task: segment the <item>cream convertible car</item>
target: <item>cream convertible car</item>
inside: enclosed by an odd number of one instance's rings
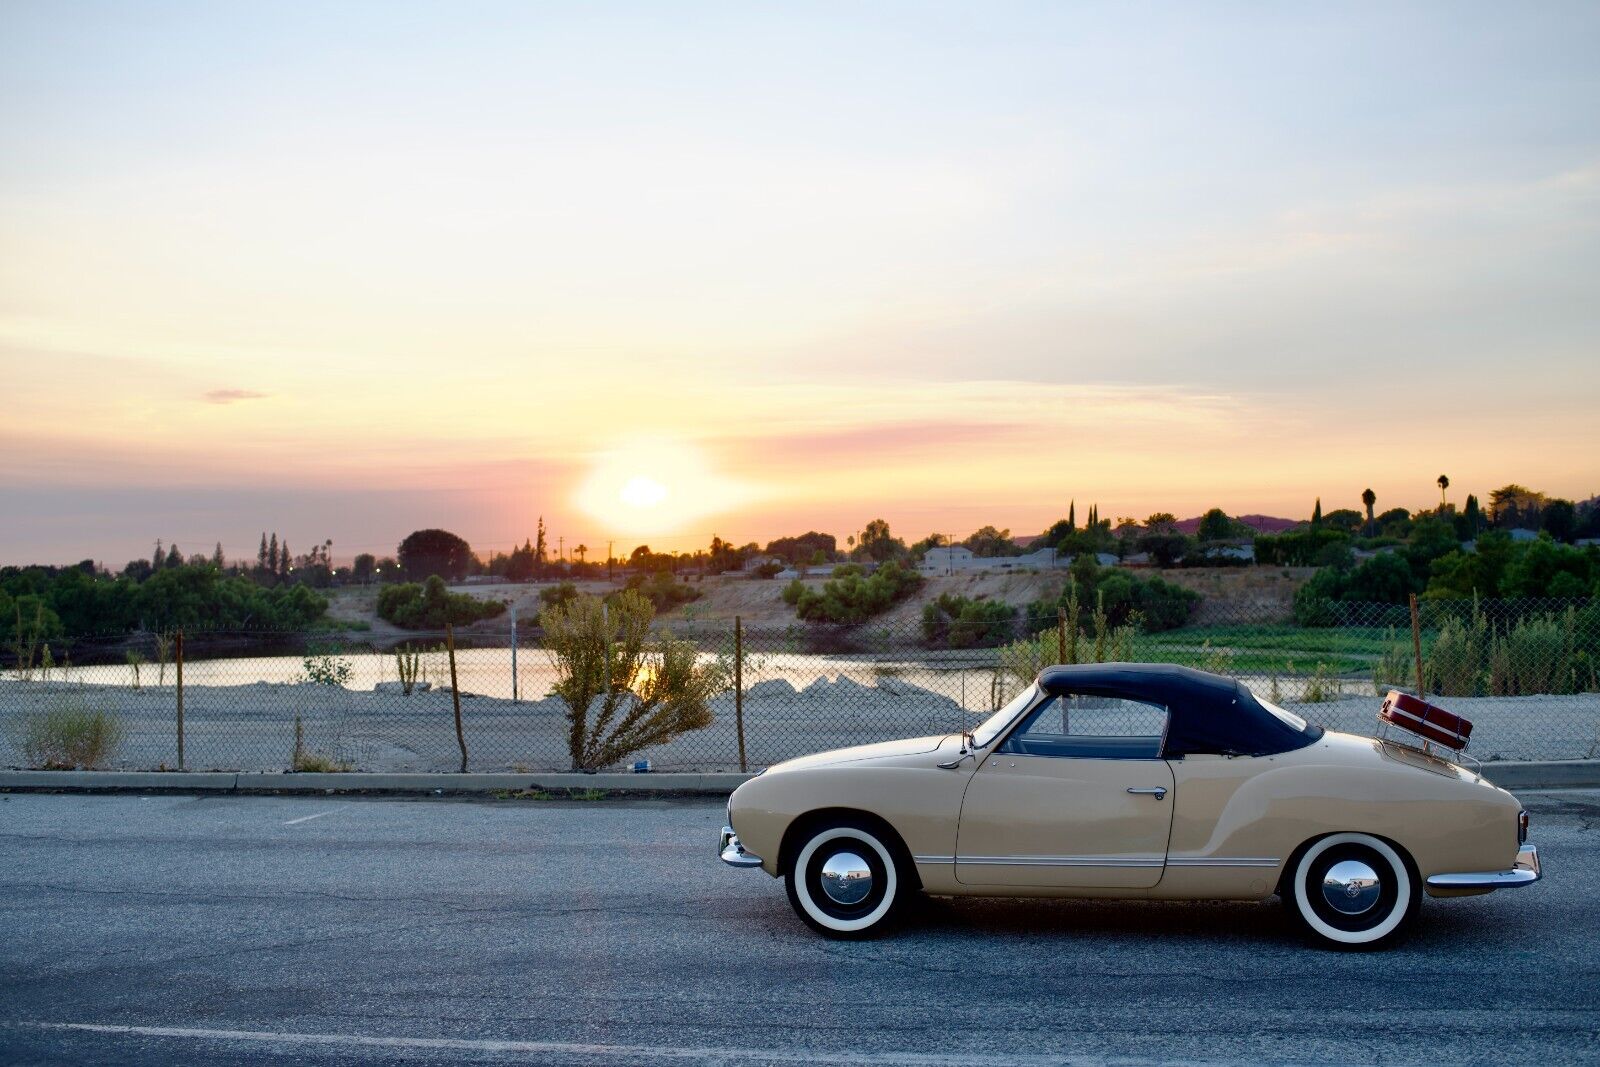
[[[718,849],[723,862],[786,878],[789,900],[803,921],[830,937],[860,937],[879,932],[913,894],[1251,900],[1278,894],[1314,939],[1337,947],[1371,947],[1394,938],[1418,912],[1423,892],[1436,897],[1473,895],[1534,882],[1540,875],[1537,851],[1526,843],[1527,817],[1511,795],[1463,767],[1408,745],[1325,731],[1259,698],[1239,682],[1185,668],[1161,665],[1101,664],[1048,668],[1027,690],[969,734],[929,737],[843,749],[781,763],[735,790]]]

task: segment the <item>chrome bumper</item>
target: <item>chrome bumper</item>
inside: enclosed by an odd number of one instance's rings
[[[723,826],[719,836],[719,858],[728,865],[741,868],[758,867],[762,862],[761,858],[745,850],[731,826]]]
[[[1442,889],[1493,889],[1526,886],[1540,879],[1542,875],[1541,867],[1536,847],[1530,844],[1522,845],[1512,869],[1500,871],[1438,874],[1427,879],[1427,887]]]

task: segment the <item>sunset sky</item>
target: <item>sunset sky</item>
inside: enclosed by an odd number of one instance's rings
[[[251,558],[263,529],[301,550],[332,537],[337,557],[388,551],[412,528],[443,525],[484,551],[522,542],[542,513],[554,543],[691,549],[717,535],[739,543],[817,528],[844,536],[878,515],[908,539],[991,524],[1036,534],[1075,500],[1111,516],[1224,509],[1305,517],[1313,501],[1354,508],[1369,485],[1383,507],[1437,504],[1440,472],[1457,500],[1512,480],[1577,499],[1600,489],[1600,6],[1590,4],[972,4],[94,3],[9,1],[0,23],[0,562],[124,561],[163,541]]]

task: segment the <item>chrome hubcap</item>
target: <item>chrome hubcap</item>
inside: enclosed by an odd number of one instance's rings
[[[1322,889],[1325,901],[1334,910],[1347,915],[1359,915],[1369,910],[1377,903],[1381,889],[1380,878],[1376,871],[1366,863],[1354,860],[1343,860],[1334,864],[1324,875]]]
[[[839,852],[829,857],[821,869],[820,880],[824,892],[835,903],[848,906],[860,903],[871,892],[873,879],[870,867],[862,857],[852,852]]]

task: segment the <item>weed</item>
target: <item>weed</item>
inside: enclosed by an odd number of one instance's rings
[[[91,707],[79,697],[64,697],[43,710],[27,712],[18,717],[16,748],[20,749],[29,766],[47,769],[89,769],[103,766],[109,762],[125,738],[125,727],[112,713]]]

